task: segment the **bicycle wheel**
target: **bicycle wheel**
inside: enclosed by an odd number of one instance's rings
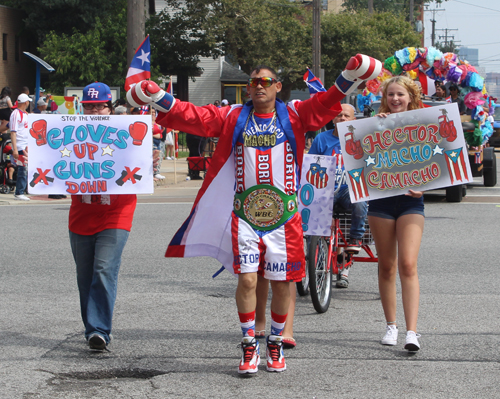
[[[331,300],[332,267],[327,272],[328,244],[325,238],[323,237],[312,236],[310,241],[309,250],[309,260],[308,264],[309,270],[310,287],[311,297],[315,310],[319,313],[323,313],[327,311]]]
[[[305,296],[309,294],[309,270],[308,263],[309,265],[308,246],[308,242],[309,240],[304,237],[303,240],[304,244],[305,258],[306,263],[305,264],[305,276],[301,281],[296,283],[298,294],[301,296]]]

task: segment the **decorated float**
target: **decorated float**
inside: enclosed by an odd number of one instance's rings
[[[378,77],[366,83],[366,89],[357,97],[358,107],[366,116],[368,107],[377,97],[383,82],[391,77],[405,74],[420,84],[424,95],[431,96],[435,91],[434,87],[436,81],[448,86],[452,84],[457,86],[459,90],[459,97],[465,104],[467,112],[461,116],[464,135],[469,148],[469,160],[473,176],[483,176],[484,186],[495,186],[497,182],[496,159],[493,147],[488,147],[488,140],[493,132],[493,125],[487,118],[489,114],[493,115],[496,99],[489,95],[484,84],[484,80],[473,66],[453,53],[444,53],[433,47],[424,48],[407,47],[397,51],[390,57],[385,60],[383,69]],[[448,188],[446,194],[447,201],[460,202],[465,193],[466,187],[454,186]],[[443,114],[440,131],[443,138],[457,133],[453,126],[449,126],[446,122],[446,115]],[[458,101],[447,97],[443,101],[452,102]]]

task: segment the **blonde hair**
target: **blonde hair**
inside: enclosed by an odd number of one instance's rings
[[[386,113],[390,112],[387,102],[387,94],[388,88],[391,84],[395,83],[405,88],[408,93],[410,97],[410,102],[408,106],[407,110],[411,110],[420,109],[421,105],[420,90],[417,84],[411,79],[405,76],[397,76],[386,80],[383,82],[381,90],[382,92],[381,105],[378,113]]]

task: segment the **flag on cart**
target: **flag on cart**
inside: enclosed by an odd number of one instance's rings
[[[317,93],[320,92],[325,92],[326,90],[323,85],[320,79],[315,76],[309,68],[308,68],[306,73],[304,74],[303,79],[307,86],[308,86],[310,94],[311,97]]]
[[[125,90],[127,91],[136,84],[142,81],[150,78],[150,45],[149,34],[137,49],[129,68],[127,74],[125,82]]]
[[[421,85],[423,94],[429,96],[433,96],[436,92],[435,87],[434,80],[432,79],[421,70],[420,71],[419,69],[418,74],[419,81]]]
[[[352,189],[356,200],[358,200],[361,198],[368,198],[368,191],[365,180],[364,172],[363,168],[358,168],[360,169],[355,169],[348,171],[348,173],[350,180]]]
[[[468,181],[467,168],[464,157],[463,148],[456,148],[458,149],[448,150],[444,151],[451,181],[452,185],[453,184],[460,179],[461,182]]]

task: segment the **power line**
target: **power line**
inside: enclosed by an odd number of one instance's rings
[[[484,9],[497,12],[500,12],[500,10],[493,9],[485,7],[480,6],[475,4],[468,3],[463,1],[456,0],[452,0],[458,3],[460,3],[468,5],[475,7]]]
[[[478,46],[487,45],[500,44],[500,42],[493,42],[489,43],[485,43],[477,44],[473,44],[461,45],[465,47],[472,46]]]

